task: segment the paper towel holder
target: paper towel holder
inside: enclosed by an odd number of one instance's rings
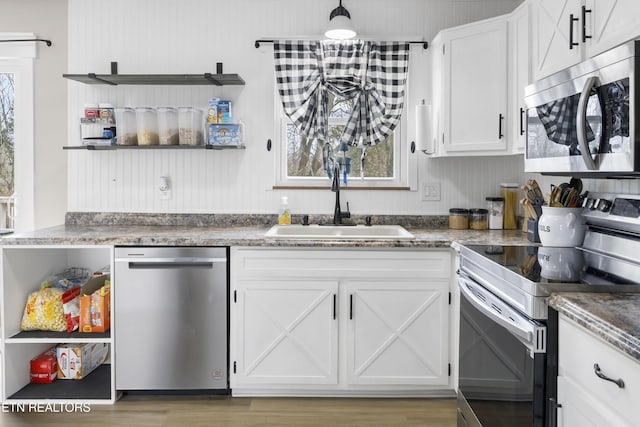
[[[435,150],[435,145],[432,139],[432,112],[431,105],[427,104],[423,98],[415,108],[416,137],[414,142],[412,142],[411,149],[412,153],[416,150],[421,151],[428,155],[434,154]]]

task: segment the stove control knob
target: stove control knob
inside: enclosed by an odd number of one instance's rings
[[[603,212],[608,212],[611,208],[612,202],[608,200],[604,199],[599,199],[597,205],[597,209]]]
[[[584,205],[583,207],[590,210],[594,210],[597,200],[592,198],[587,198],[584,203]]]

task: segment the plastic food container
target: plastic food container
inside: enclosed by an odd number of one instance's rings
[[[488,209],[470,209],[469,214],[469,228],[476,230],[484,230],[488,228]]]
[[[116,108],[115,112],[116,116],[116,132],[117,136],[116,141],[116,145],[125,145],[130,146],[138,144],[138,140],[136,124],[136,114],[134,109],[129,107],[123,107],[119,108]]]
[[[504,202],[504,198],[500,197],[486,197],[488,211],[489,213],[489,229],[502,229],[503,227]]]
[[[192,107],[179,107],[179,145],[204,145],[204,137],[203,133],[204,127],[204,112],[200,109]]]
[[[157,110],[158,125],[159,141],[159,145],[179,145],[178,119],[178,109],[173,107],[159,107]]]
[[[138,145],[142,146],[159,145],[158,123],[157,118],[157,113],[155,108],[147,107],[138,107],[136,110],[136,117],[138,141]]]
[[[453,208],[449,210],[449,229],[469,229],[469,210],[465,209],[457,208]]]

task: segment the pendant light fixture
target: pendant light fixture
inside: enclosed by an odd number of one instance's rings
[[[330,17],[329,24],[325,34],[326,37],[332,39],[350,39],[356,37],[356,32],[351,21],[350,14],[346,8],[342,6],[342,0],[339,1],[339,6],[332,10]]]

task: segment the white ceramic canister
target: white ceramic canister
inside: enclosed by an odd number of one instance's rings
[[[585,220],[582,216],[582,208],[571,208],[542,206],[542,214],[539,220],[538,226],[540,241],[543,246],[560,247],[575,247],[582,244],[586,230]]]

